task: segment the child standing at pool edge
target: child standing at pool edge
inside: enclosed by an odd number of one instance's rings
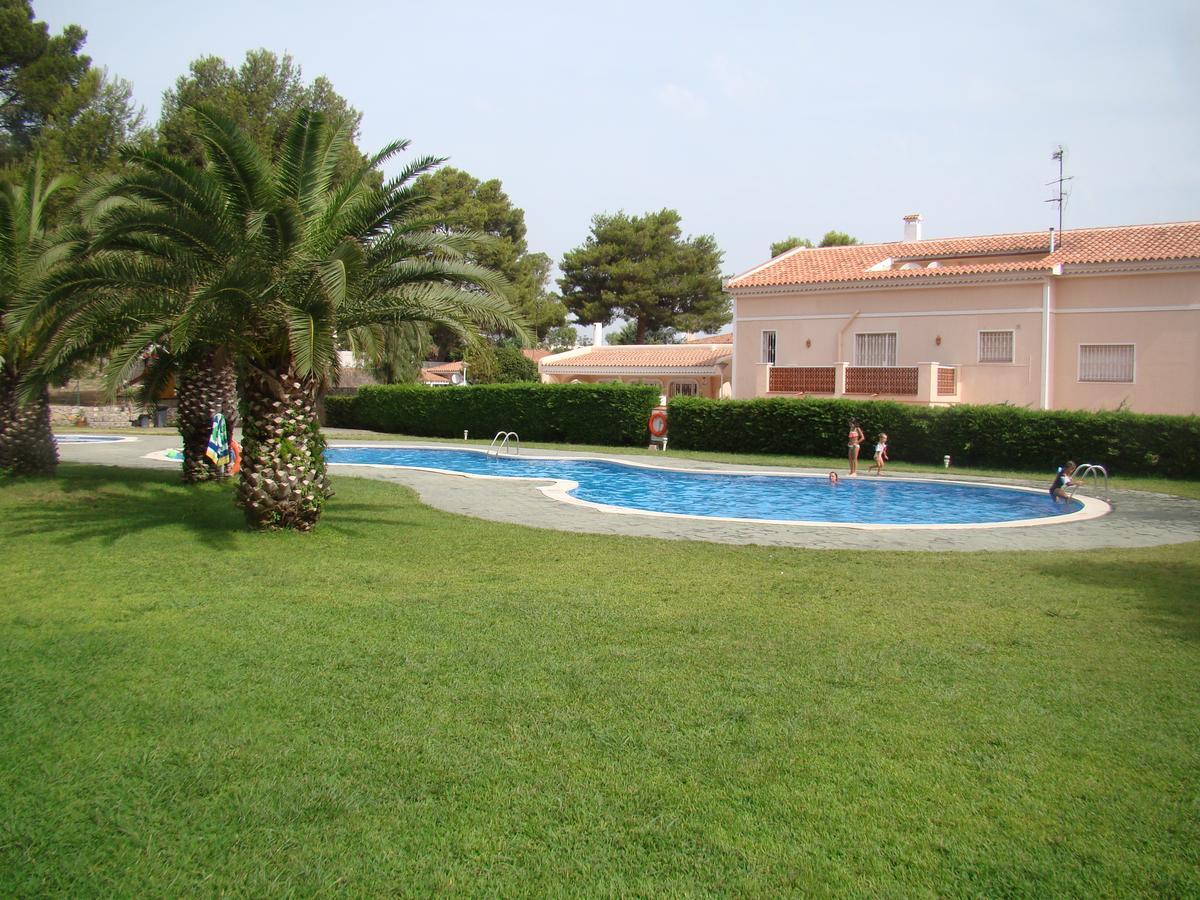
[[[878,474],[882,474],[884,467],[884,462],[887,458],[887,447],[888,435],[885,433],[879,433],[874,452],[874,461],[868,472],[874,471]]]

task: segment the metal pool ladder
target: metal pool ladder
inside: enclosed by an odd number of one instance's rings
[[[1111,504],[1112,502],[1109,492],[1108,474],[1104,466],[1097,464],[1089,464],[1085,463],[1077,467],[1073,475],[1073,481],[1069,495],[1073,498],[1077,488],[1084,484],[1088,476],[1091,476],[1094,487],[1098,489],[1101,476],[1104,484],[1102,499]]]
[[[495,454],[497,458],[503,453],[519,455],[520,451],[520,445],[519,436],[514,432],[508,432],[501,430],[494,437],[485,455],[488,456]]]

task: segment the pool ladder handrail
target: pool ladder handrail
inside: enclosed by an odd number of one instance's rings
[[[497,459],[503,451],[511,455],[520,455],[520,439],[516,432],[502,430],[497,432],[484,456],[491,456],[494,450]],[[510,444],[510,438],[514,443]]]
[[[1099,480],[1102,476],[1104,488],[1101,499],[1111,504],[1111,498],[1109,494],[1109,482],[1107,470],[1103,465],[1086,463],[1077,467],[1073,474],[1071,488],[1068,494],[1072,499],[1077,489],[1084,484],[1087,477],[1091,476],[1094,486],[1099,489]]]

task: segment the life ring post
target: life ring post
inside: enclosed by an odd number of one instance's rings
[[[667,410],[660,408],[656,408],[650,415],[648,422],[648,428],[652,437],[657,438],[661,438],[666,435],[668,428]]]

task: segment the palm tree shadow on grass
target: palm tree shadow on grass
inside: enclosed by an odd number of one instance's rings
[[[1181,563],[1117,563],[1074,560],[1068,563],[1056,563],[1042,566],[1040,573],[1109,592],[1113,589],[1136,596],[1139,609],[1147,620],[1156,627],[1168,631],[1185,640],[1200,641],[1200,561]]]
[[[100,540],[110,544],[123,537],[164,527],[186,527],[206,546],[216,551],[233,549],[238,535],[253,535],[241,511],[234,504],[232,483],[183,486],[175,470],[121,468],[81,465],[63,465],[57,477],[44,482],[66,502],[34,502],[14,505],[8,512],[5,530],[10,535],[52,534],[54,540],[68,545],[81,540]],[[337,503],[335,513],[323,523],[323,529],[360,537],[379,527],[422,528],[420,524],[385,506],[359,503]]]
[[[61,467],[52,484],[65,501],[19,504],[9,510],[6,529],[12,535],[49,534],[56,541],[69,544],[81,540],[99,540],[111,543],[122,537],[163,527],[185,527],[194,532],[203,544],[217,550],[231,548],[234,533],[247,530],[242,515],[233,505],[231,492],[227,486],[212,484],[189,488],[181,484],[175,471],[68,465]]]

